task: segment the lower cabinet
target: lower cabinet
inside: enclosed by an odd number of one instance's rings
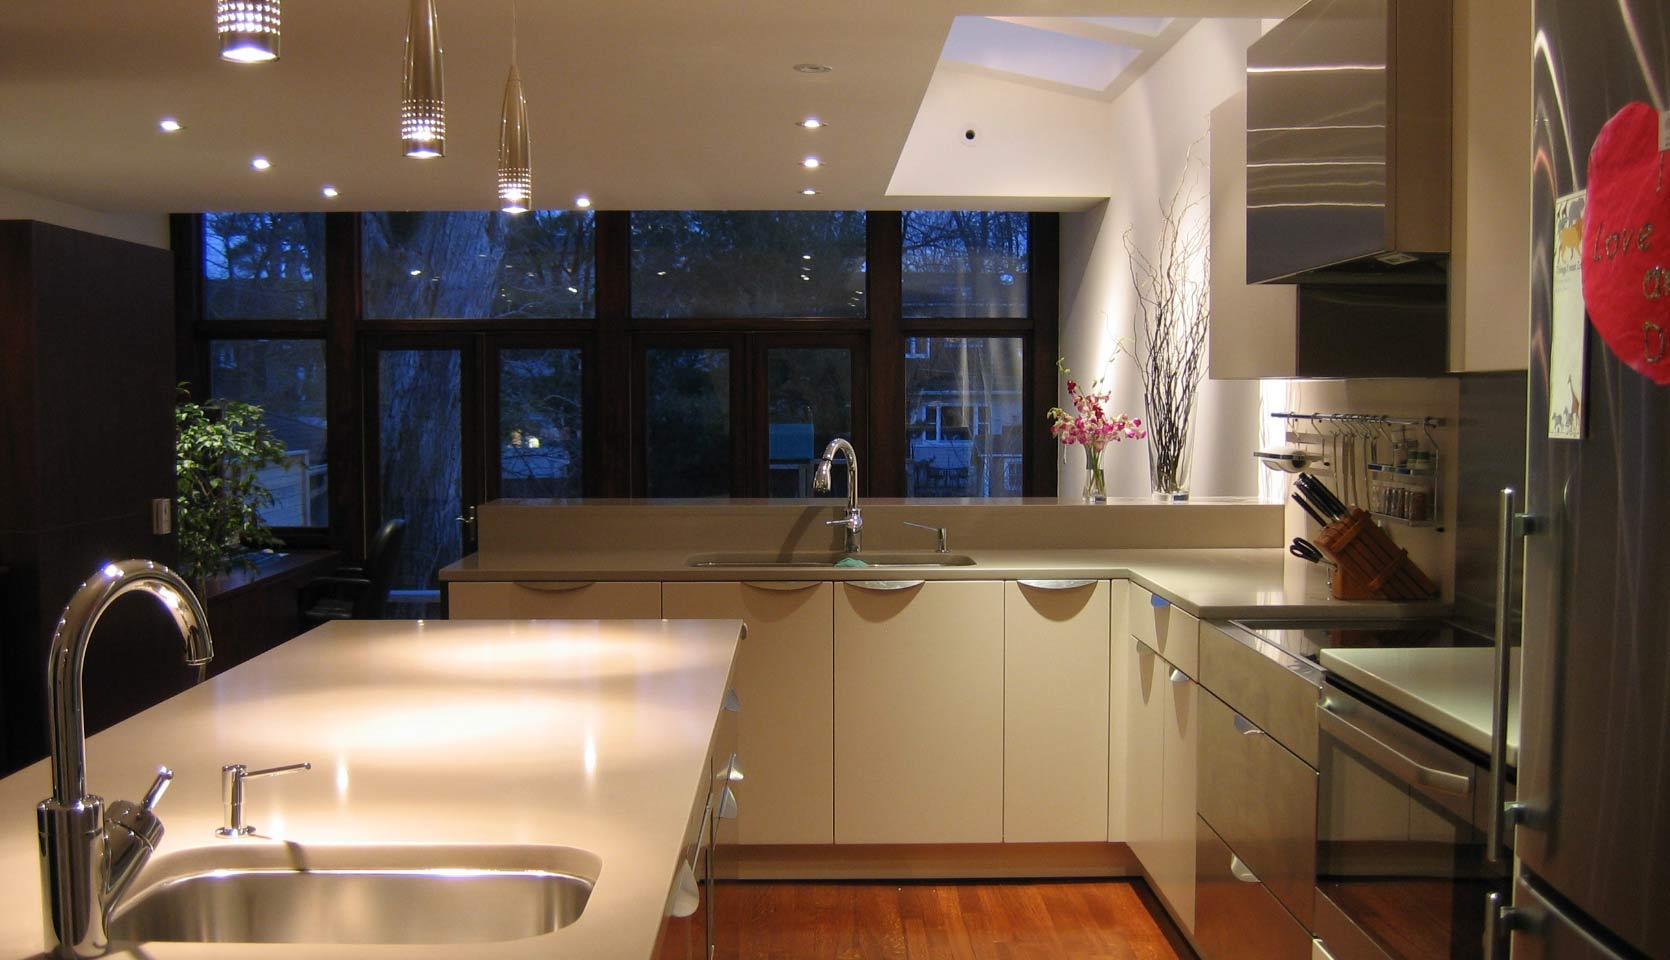
[[[737,716],[738,766],[744,777],[733,784],[737,799],[749,815],[736,821],[736,841],[745,844],[825,844],[834,842],[834,584],[814,581],[757,582],[667,582],[663,589],[663,608],[668,619],[742,619],[748,628],[736,656],[733,685],[743,708]],[[721,826],[722,839],[729,826]]]
[[[1161,823],[1164,783],[1164,691],[1171,668],[1146,644],[1127,636],[1125,640],[1127,721],[1125,733],[1127,744],[1125,778],[1126,810],[1125,839],[1137,859],[1150,868],[1161,859]]]
[[[537,581],[491,582],[455,581],[448,584],[448,618],[456,620],[485,619],[658,619],[662,617],[662,584],[658,582],[608,581]]]
[[[1312,936],[1295,920],[1204,820],[1197,819],[1196,874],[1196,921],[1193,932],[1203,960],[1303,960],[1312,956]]]
[[[1194,930],[1195,862],[1195,813],[1197,790],[1197,741],[1196,718],[1198,687],[1193,680],[1139,640],[1132,639],[1128,691],[1126,840],[1183,929]]]
[[[1003,838],[1006,842],[1086,842],[1107,840],[1107,774],[1109,695],[1107,626],[1109,614],[1109,582],[1042,580],[1005,583],[1004,655]]]
[[[835,599],[835,837],[837,843],[943,843],[1000,842],[1003,838],[1003,777],[1004,583],[993,581],[939,581],[913,584],[853,581],[837,584]]]

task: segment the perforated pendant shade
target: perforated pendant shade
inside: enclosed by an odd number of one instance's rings
[[[281,23],[280,0],[216,0],[216,24],[222,60],[244,63],[276,61],[280,55]]]
[[[525,212],[532,207],[531,186],[531,153],[526,103],[520,78],[516,66],[512,63],[508,76],[502,105],[497,177],[498,191],[502,211],[509,213]]]
[[[434,0],[411,0],[405,49],[405,65],[401,111],[401,134],[405,156],[416,158],[441,157],[445,155],[445,117],[443,55]]]

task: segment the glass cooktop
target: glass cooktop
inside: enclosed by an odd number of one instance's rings
[[[1361,648],[1392,649],[1425,648],[1488,647],[1493,645],[1490,637],[1466,629],[1446,621],[1434,620],[1372,620],[1350,621],[1245,620],[1234,622],[1252,634],[1294,656],[1316,663],[1322,649]]]

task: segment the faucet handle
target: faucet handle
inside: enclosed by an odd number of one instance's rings
[[[943,553],[948,552],[947,537],[947,528],[907,520],[901,522],[905,525],[934,532],[936,536],[936,552]]]
[[[253,771],[244,770],[241,765],[233,765],[240,769],[239,778],[245,780],[302,771],[311,770],[311,762],[301,762]]]
[[[154,781],[146,793],[141,803],[141,809],[152,812],[168,788],[174,776],[173,772],[167,766],[161,766]]]

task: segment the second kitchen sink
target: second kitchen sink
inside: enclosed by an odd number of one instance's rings
[[[597,856],[576,848],[536,845],[397,845],[319,846],[238,843],[183,851],[156,859],[140,878],[141,884],[117,909],[107,928],[112,941],[380,944],[448,944],[501,942],[548,934],[575,921],[584,910],[602,866]]]
[[[871,553],[849,554],[844,552],[762,553],[720,553],[695,555],[688,558],[685,565],[693,567],[770,567],[831,568],[848,558],[859,560],[867,567],[945,567],[972,566],[976,561],[965,555],[930,552],[908,553]]]

